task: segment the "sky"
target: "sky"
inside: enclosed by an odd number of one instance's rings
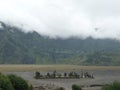
[[[115,39],[120,40],[120,0],[0,0],[0,21],[6,22],[6,23],[20,27],[22,27],[23,28],[25,32],[33,31],[37,31],[40,34],[49,36],[53,38],[59,37],[64,38],[75,37],[84,38],[91,37],[97,39]]]

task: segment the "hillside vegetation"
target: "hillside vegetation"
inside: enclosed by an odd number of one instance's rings
[[[93,39],[89,37],[89,38],[83,40],[76,37],[72,37],[68,39],[62,39],[60,38],[52,39],[46,36],[43,36],[34,31],[32,32],[24,33],[22,28],[20,28],[6,24],[2,22],[0,22],[2,28],[0,28],[0,64],[69,64],[88,65],[120,65],[120,42],[115,40],[103,39],[104,40],[98,39]]]

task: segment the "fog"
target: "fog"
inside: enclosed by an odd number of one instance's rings
[[[36,31],[41,34],[49,36],[53,38],[57,37],[66,38],[73,37],[71,36],[82,38],[92,37],[96,39],[104,39],[108,38],[111,39],[115,39],[120,40],[120,0],[0,0],[0,21],[2,21],[11,25],[13,25],[24,28],[25,32],[32,31]],[[1,29],[1,24],[0,27]]]

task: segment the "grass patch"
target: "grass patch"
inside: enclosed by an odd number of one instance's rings
[[[55,70],[70,71],[75,70],[73,71],[84,70],[120,70],[120,66],[85,66],[71,65],[0,65],[0,72],[8,71],[12,72],[10,71],[46,71]]]

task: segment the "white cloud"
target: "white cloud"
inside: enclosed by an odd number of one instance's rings
[[[120,41],[120,24],[119,26],[120,20],[120,1],[118,0],[0,0],[0,20],[12,24],[19,26],[23,25],[26,31],[30,31],[34,30],[44,35],[48,35],[52,37],[56,37],[57,36],[65,38],[67,38],[71,36],[74,36],[82,38],[90,37],[90,36],[94,38],[100,38],[105,39],[103,38],[119,39]]]

